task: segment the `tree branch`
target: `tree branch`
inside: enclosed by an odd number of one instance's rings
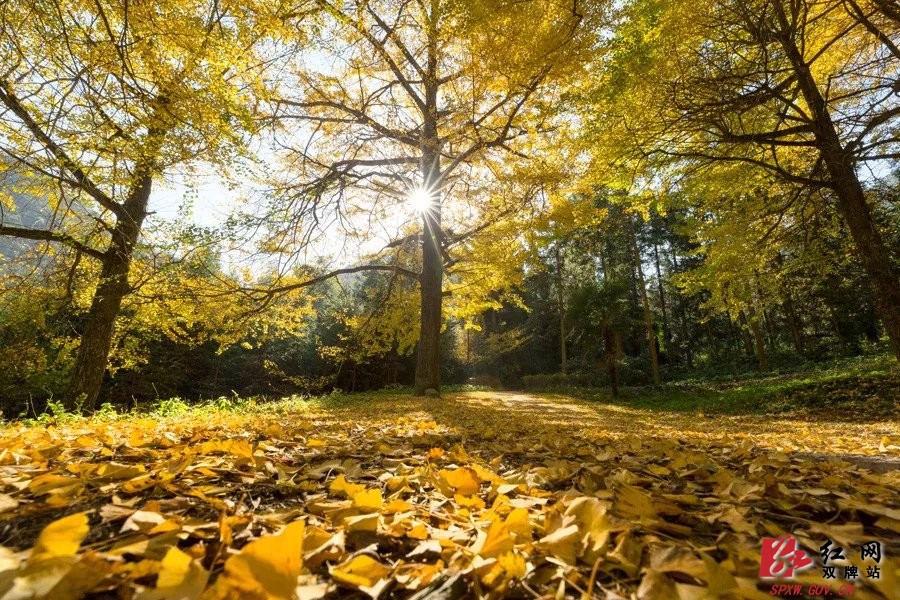
[[[0,225],[0,235],[42,241],[56,242],[70,247],[82,253],[98,260],[102,260],[105,256],[103,252],[90,247],[79,241],[67,234],[45,230],[41,230],[3,225]]]
[[[72,174],[80,187],[89,194],[103,207],[120,217],[125,214],[123,207],[106,194],[95,185],[79,165],[42,129],[13,93],[8,82],[0,79],[0,101],[15,114],[38,141],[61,162],[62,166]]]
[[[354,267],[350,267],[334,270],[307,280],[293,284],[271,288],[245,288],[241,291],[248,293],[262,293],[266,297],[271,297],[298,289],[302,289],[342,275],[368,271],[376,271],[391,272],[404,275],[418,281],[420,277],[420,274],[406,268],[389,265],[362,265]]]

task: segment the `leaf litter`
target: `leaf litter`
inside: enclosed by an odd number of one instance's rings
[[[772,597],[758,578],[761,538],[791,534],[813,555],[826,538],[851,549],[874,538],[883,541],[882,578],[859,583],[854,598],[890,598],[900,587],[900,471],[874,472],[847,457],[896,458],[900,452],[900,431],[895,423],[830,424],[769,417],[703,417],[648,412],[555,396],[477,392],[426,400],[378,395],[365,402],[331,407],[292,400],[243,412],[209,412],[154,419],[87,420],[40,427],[9,425],[0,436],[0,598],[268,599],[481,597],[687,599]],[[815,570],[799,575],[798,582],[821,583]]]

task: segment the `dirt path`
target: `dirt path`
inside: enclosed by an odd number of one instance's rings
[[[705,436],[724,433],[746,435],[760,445],[777,449],[811,446],[809,450],[799,454],[806,457],[844,460],[870,470],[881,473],[900,469],[900,424],[885,422],[851,424],[826,421],[811,421],[808,415],[797,417],[789,415],[769,416],[687,415],[683,413],[642,411],[613,405],[579,401],[563,395],[539,397],[525,394],[504,393],[497,399],[514,411],[533,405],[539,410],[565,417],[585,418],[590,423],[597,423],[608,429],[620,428],[629,431],[636,426],[650,430],[666,431],[689,437]],[[828,445],[823,448],[819,442],[824,438]]]
[[[479,424],[491,419],[504,428],[511,428],[528,435],[528,426],[551,427],[563,434],[584,435],[614,439],[651,439],[656,437],[682,440],[686,444],[726,444],[736,441],[748,440],[757,447],[775,452],[797,452],[822,459],[848,458],[854,462],[871,465],[875,469],[900,468],[900,424],[887,422],[861,423],[840,423],[810,420],[808,416],[708,415],[643,410],[578,399],[561,394],[536,395],[514,392],[492,391],[451,395],[439,401],[428,401],[426,411],[450,422]],[[415,402],[408,407],[415,410]]]

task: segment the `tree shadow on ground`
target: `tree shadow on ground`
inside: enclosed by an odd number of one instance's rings
[[[674,440],[686,446],[717,449],[738,445],[747,440],[761,452],[806,456],[817,460],[848,461],[866,469],[883,472],[900,468],[900,430],[894,421],[855,423],[798,419],[792,415],[714,415],[700,416],[683,412],[640,409],[614,404],[605,404],[558,394],[537,395],[509,392],[474,392],[435,399],[412,399],[401,404],[412,413],[422,412],[459,433],[461,438],[475,445],[502,431],[507,437],[511,433],[525,445],[553,447],[554,443],[580,439],[605,440],[638,448],[643,442],[653,439]],[[886,437],[891,448],[882,449]]]

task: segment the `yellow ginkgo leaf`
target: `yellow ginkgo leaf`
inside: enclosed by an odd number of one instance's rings
[[[629,530],[620,535],[618,542],[614,550],[608,554],[608,558],[613,562],[617,563],[629,576],[635,576],[639,571],[641,562],[643,547],[637,539]]]
[[[380,519],[380,514],[376,512],[364,514],[349,516],[343,519],[343,525],[348,532],[359,531],[369,531],[374,532],[377,530]]]
[[[505,521],[505,524],[510,532],[516,535],[520,541],[531,540],[532,528],[530,523],[528,510],[524,508],[515,508],[510,512]]]
[[[335,535],[319,527],[311,526],[306,528],[303,545],[304,552],[314,551],[330,541]]]
[[[348,586],[356,588],[371,588],[390,573],[391,569],[372,558],[366,555],[358,555],[350,560],[331,569],[331,575],[337,581]]]
[[[499,556],[496,561],[487,561],[480,570],[482,583],[486,586],[492,588],[498,593],[502,593],[512,579],[520,579],[524,577],[527,572],[527,564],[523,556],[514,552],[508,552]]]
[[[428,530],[425,524],[420,522],[415,525],[407,531],[406,535],[410,538],[415,539],[424,540],[428,538]]]
[[[194,600],[200,596],[206,587],[210,574],[189,555],[174,547],[170,547],[166,553],[160,565],[160,569],[155,590],[149,590],[140,596],[140,600]]]
[[[674,597],[678,597],[677,589],[673,580],[668,577],[663,573],[649,569],[644,576],[636,592],[636,597],[640,600],[667,600]]]
[[[485,558],[494,558],[513,550],[514,545],[514,541],[507,526],[503,522],[495,521],[491,524],[481,544],[476,543],[476,553]]]
[[[74,487],[80,487],[81,483],[78,479],[52,473],[47,473],[34,478],[29,483],[28,488],[33,495],[38,496],[53,492],[62,491],[64,492]]]
[[[591,564],[605,551],[609,544],[610,528],[606,505],[596,498],[586,497],[581,497],[573,500],[566,509],[565,514],[575,517],[580,530],[584,534],[584,541],[586,542],[585,553],[581,558]]]
[[[302,555],[305,524],[302,520],[290,524],[277,535],[264,536],[248,544],[240,554],[233,556],[226,561],[224,578],[228,586],[267,597],[280,598],[292,598],[303,567],[303,559]]]
[[[481,482],[476,472],[472,468],[464,467],[450,470],[446,469],[439,470],[438,475],[442,481],[451,487],[458,493],[465,496],[472,495],[478,492],[480,488]]]
[[[332,494],[342,495],[352,499],[357,494],[365,491],[365,486],[348,482],[343,474],[339,474],[330,484],[329,489]]]
[[[653,519],[657,518],[657,512],[648,494],[642,490],[634,486],[625,484],[621,486],[616,493],[616,505],[619,510],[625,514],[648,519]]]
[[[99,465],[92,477],[92,481],[115,481],[131,479],[138,476],[146,472],[146,467],[140,464],[134,465],[129,465],[109,463]]]
[[[733,574],[726,569],[705,553],[701,553],[701,557],[708,573],[706,579],[711,594],[721,595],[725,595],[739,587]]]
[[[470,462],[471,458],[461,444],[457,444],[450,449],[449,457],[458,463],[465,463]]]
[[[575,564],[576,559],[582,552],[582,545],[579,527],[576,523],[569,526],[560,528],[550,533],[537,542],[537,546],[549,554],[561,559],[568,564]]]
[[[498,564],[503,568],[507,575],[512,578],[520,578],[524,577],[527,571],[527,565],[524,557],[520,554],[513,552],[509,552],[498,556]]]
[[[480,509],[485,507],[485,503],[479,496],[467,496],[460,494],[454,494],[454,500],[457,505],[462,508],[473,509]]]
[[[506,484],[505,480],[489,469],[476,463],[469,467],[474,471],[481,481],[485,481],[498,486]]]
[[[220,452],[252,460],[253,454],[251,447],[246,439],[230,439],[228,440],[212,440],[201,444],[196,453],[203,455]]]
[[[425,455],[426,461],[434,461],[439,459],[443,457],[446,453],[444,449],[440,448],[431,448]]]
[[[88,519],[84,513],[77,513],[55,521],[44,528],[39,537],[32,551],[29,562],[57,557],[70,557],[76,554],[82,542],[89,532]]]
[[[157,588],[169,588],[176,587],[182,583],[189,572],[193,561],[191,557],[174,546],[169,549],[161,562],[161,569],[158,576],[157,583]]]
[[[394,499],[387,503],[383,508],[383,512],[387,514],[391,514],[405,512],[409,511],[413,509],[413,505],[403,500],[399,499]]]
[[[383,503],[382,493],[380,489],[373,489],[371,490],[366,490],[353,494],[352,499],[352,503],[355,508],[368,512],[381,510]]]

